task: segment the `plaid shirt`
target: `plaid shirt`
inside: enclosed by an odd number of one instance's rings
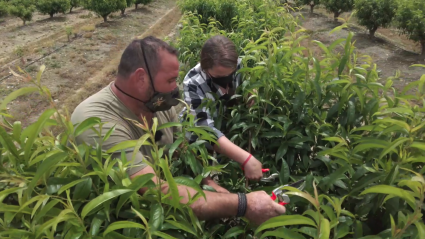
[[[213,82],[205,73],[201,68],[199,63],[188,72],[183,81],[184,97],[185,102],[190,106],[190,113],[194,115],[197,126],[209,126],[216,133],[217,139],[224,135],[220,130],[216,128],[214,124],[214,120],[217,116],[217,109],[211,116],[210,110],[205,107],[199,107],[205,98],[215,102],[216,100],[215,95],[219,98],[225,95],[218,85]],[[231,88],[235,90],[241,83],[241,77],[239,73],[236,73],[236,77],[234,77]],[[237,70],[241,69],[241,58],[238,58]],[[185,106],[179,116],[181,119],[187,110]]]

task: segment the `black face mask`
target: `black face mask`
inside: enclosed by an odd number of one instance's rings
[[[155,89],[153,81],[145,55],[144,50],[142,44],[142,52],[146,66],[146,69],[148,73],[150,80],[151,85],[154,91],[154,93],[152,97],[147,101],[143,101],[126,93],[119,88],[115,85],[116,88],[124,94],[128,96],[145,104],[146,107],[152,112],[165,111],[171,109],[172,106],[176,106],[179,102],[180,95],[179,88],[177,87],[171,92],[165,93],[157,92]]]
[[[221,77],[212,77],[212,76],[208,74],[212,81],[218,85],[224,88],[228,88],[226,87],[233,84],[232,83],[234,78],[234,73],[231,74],[227,76]]]

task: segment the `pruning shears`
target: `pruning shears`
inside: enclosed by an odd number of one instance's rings
[[[284,194],[287,190],[282,189],[287,186],[288,186],[300,189],[298,190],[303,190],[305,185],[306,184],[303,184],[305,180],[303,179],[300,180],[291,184],[287,184],[276,188],[272,191],[272,195],[271,198],[273,201],[277,199],[275,198],[279,199],[279,204],[284,206],[285,205],[290,203],[290,199],[288,195]]]

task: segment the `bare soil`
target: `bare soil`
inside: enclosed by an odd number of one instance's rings
[[[311,32],[312,38],[328,45],[338,39],[347,37],[350,31],[355,33],[353,40],[355,46],[358,53],[371,56],[376,64],[380,73],[381,81],[385,81],[389,77],[395,76],[397,70],[402,74],[399,79],[394,81],[393,87],[401,89],[409,83],[420,79],[425,73],[425,69],[420,67],[410,67],[414,64],[425,64],[425,56],[420,56],[421,46],[402,35],[395,29],[378,29],[375,35],[375,38],[371,39],[366,29],[358,25],[354,16],[348,22],[350,26],[349,29],[345,29],[330,34],[330,31],[341,25],[341,22],[335,22],[332,15],[328,13],[323,8],[315,8],[313,14],[309,14],[309,9],[305,8],[299,12],[303,15],[302,26],[306,29]],[[341,17],[347,20],[351,13],[345,13]],[[313,47],[313,51],[321,51],[320,47]],[[313,45],[309,44],[310,48]]]
[[[14,71],[19,66],[27,65],[26,70],[34,77],[43,63],[46,67],[41,80],[43,85],[49,88],[57,105],[66,108],[71,113],[76,105],[90,95],[101,89],[114,79],[116,70],[121,53],[131,40],[146,33],[160,37],[164,37],[171,32],[181,17],[180,12],[175,6],[175,0],[156,0],[150,4],[137,9],[128,8],[124,16],[115,12],[108,22],[103,23],[103,19],[96,17],[86,19],[82,22],[74,22],[80,24],[70,42],[64,32],[59,35],[52,31],[50,36],[43,34],[43,38],[48,38],[51,44],[43,47],[41,51],[28,52],[23,58],[11,61],[0,69],[0,79],[8,74],[9,65]],[[35,93],[19,98],[9,104],[9,113],[14,116],[14,120],[19,120],[25,125],[34,122],[38,117],[49,105],[42,97]],[[0,81],[0,100],[16,89],[30,85],[26,82],[22,82],[13,76]],[[27,59],[33,60],[41,59],[28,67]],[[46,23],[33,23],[34,26],[44,28]],[[59,25],[55,27],[62,30],[66,24]],[[170,9],[175,9],[171,14]],[[76,14],[88,14],[83,12]]]

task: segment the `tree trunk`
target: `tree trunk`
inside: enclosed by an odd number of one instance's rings
[[[105,23],[106,21],[107,23],[107,18],[109,14],[108,15],[104,15],[102,16]]]
[[[52,18],[53,18],[54,13],[49,13],[51,19]]]
[[[313,4],[314,5],[310,5],[310,13],[313,14],[313,12],[315,5]]]
[[[334,12],[334,21],[337,22],[338,20],[339,15],[340,17],[340,12],[338,11],[339,12]]]
[[[26,20],[22,19],[23,20],[23,24],[25,27],[26,23]]]
[[[374,38],[375,34],[376,30],[377,32],[378,27],[376,26],[375,26],[371,29],[369,29],[369,36],[370,38]]]
[[[135,7],[135,9],[138,9],[138,4],[136,2]]]
[[[421,43],[422,47],[422,51],[421,55],[424,56],[425,56],[425,40],[422,40]]]
[[[70,9],[69,13],[72,13],[73,6],[71,6]]]
[[[124,15],[125,13],[125,8],[123,9],[121,9],[121,15]]]

